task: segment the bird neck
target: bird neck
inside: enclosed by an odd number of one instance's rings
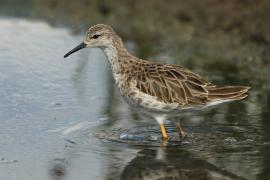
[[[111,65],[113,73],[120,74],[124,71],[126,63],[132,56],[133,55],[130,55],[124,46],[122,41],[120,37],[116,36],[114,39],[113,43],[110,45],[105,47],[101,47],[108,59]]]

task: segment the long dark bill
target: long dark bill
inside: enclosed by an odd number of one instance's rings
[[[84,42],[80,44],[70,51],[64,55],[64,58],[68,57],[70,55],[75,52],[80,50],[81,49],[82,49],[86,47],[86,45]]]

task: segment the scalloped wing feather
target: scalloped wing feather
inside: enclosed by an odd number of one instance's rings
[[[168,64],[146,63],[148,64],[141,64],[142,68],[142,71],[136,74],[134,78],[137,83],[137,87],[141,92],[157,97],[159,101],[166,103],[177,103],[181,106],[208,105],[207,104],[214,101],[241,99],[246,98],[249,87],[243,86],[216,86],[204,79],[200,76],[181,66]]]

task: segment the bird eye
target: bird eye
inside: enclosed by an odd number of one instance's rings
[[[100,35],[96,34],[92,36],[93,39],[97,39]]]

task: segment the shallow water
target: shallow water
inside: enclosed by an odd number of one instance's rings
[[[269,167],[270,157],[270,123],[269,119],[270,111],[270,85],[268,79],[247,73],[234,80],[239,84],[249,84],[253,87],[249,98],[243,101],[224,104],[208,111],[181,117],[181,121],[187,134],[183,141],[179,142],[176,129],[168,122],[170,139],[166,147],[162,145],[158,126],[151,118],[138,114],[129,108],[123,100],[113,83],[109,66],[103,53],[98,49],[85,49],[64,60],[63,55],[81,41],[83,37],[73,35],[69,29],[51,27],[47,22],[5,17],[0,19],[0,35],[1,39],[0,52],[0,124],[0,179],[96,179],[132,179],[171,177],[217,179],[268,179],[270,175]],[[231,82],[231,77],[238,74],[229,71],[224,78],[222,73],[214,72],[210,79],[215,80],[221,83]],[[200,68],[196,70],[204,75],[209,73]],[[253,79],[247,82],[249,78]]]

